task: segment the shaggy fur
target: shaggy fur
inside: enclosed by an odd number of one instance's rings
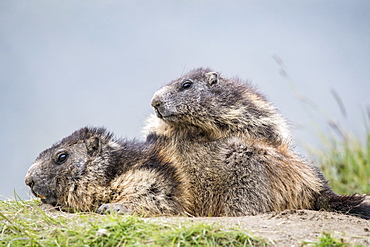
[[[251,215],[260,213],[290,209],[322,209],[347,213],[370,219],[370,209],[368,204],[363,203],[364,196],[339,196],[332,191],[319,170],[294,152],[291,147],[289,130],[282,115],[260,94],[254,88],[238,79],[228,79],[209,69],[196,69],[166,85],[155,94],[151,102],[157,114],[150,117],[147,127],[147,138],[145,142],[131,141],[116,139],[103,128],[82,128],[41,153],[29,170],[26,177],[26,183],[34,194],[45,202],[66,210],[131,213],[150,215],[236,216]]]
[[[198,216],[239,216],[288,209],[323,209],[361,215],[364,219],[370,217],[369,205],[361,204],[365,196],[339,196],[332,192],[320,171],[303,158],[293,152],[289,130],[283,117],[270,103],[249,84],[235,78],[229,79],[209,69],[198,68],[169,83],[156,92],[152,100],[156,115],[149,118],[146,128],[148,139],[156,138],[157,145],[161,146],[161,157],[165,157],[183,176],[184,187],[190,194],[190,204],[194,207],[192,213]]]
[[[172,215],[187,214],[187,206],[186,192],[181,190],[181,182],[175,168],[159,158],[155,145],[148,142],[129,141],[114,139],[112,135],[102,128],[89,128],[85,127],[75,132],[41,153],[28,171],[25,181],[35,195],[41,198],[43,202],[57,206],[64,210],[75,211],[96,211],[100,212],[113,211],[124,213],[138,213],[148,215],[165,214]]]

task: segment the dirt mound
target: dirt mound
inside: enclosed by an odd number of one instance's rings
[[[339,239],[343,239],[347,242],[353,244],[360,244],[366,246],[370,246],[370,221],[351,216],[344,215],[330,212],[322,212],[306,210],[287,210],[282,212],[265,214],[255,216],[235,217],[223,217],[217,218],[213,217],[207,218],[163,218],[149,218],[148,221],[160,223],[159,222],[163,221],[167,223],[173,223],[191,221],[195,222],[214,223],[230,227],[236,226],[241,228],[254,235],[259,236],[270,241],[271,245],[282,246],[299,246],[304,242],[317,242],[318,238],[324,233],[330,233],[332,237]]]
[[[330,233],[333,238],[342,239],[348,243],[355,245],[370,246],[370,220],[367,220],[352,216],[330,212],[305,210],[286,210],[282,212],[275,212],[253,216],[235,217],[198,217],[194,218],[188,217],[164,217],[142,218],[146,221],[155,223],[176,224],[186,222],[217,224],[223,227],[235,227],[242,229],[255,236],[259,236],[269,241],[272,246],[301,246],[303,242],[317,242],[319,237],[324,233]],[[56,210],[52,210],[44,205],[40,206],[50,215],[55,215],[66,214]]]

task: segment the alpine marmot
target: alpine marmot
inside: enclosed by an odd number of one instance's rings
[[[43,203],[47,203],[68,211],[96,211],[100,212],[113,211],[124,213],[138,213],[148,215],[166,214],[171,215],[187,214],[186,191],[183,191],[176,169],[169,164],[162,161],[154,145],[148,142],[130,141],[115,138],[103,128],[91,128],[85,127],[75,132],[41,153],[28,171],[25,181],[34,195],[40,197]]]
[[[190,196],[190,202],[195,208],[193,213],[198,216],[237,216],[289,209],[322,209],[360,215],[370,218],[370,206],[363,203],[364,196],[338,196],[331,190],[321,172],[314,166],[293,151],[290,134],[285,120],[272,104],[268,101],[249,84],[236,78],[226,78],[209,69],[198,68],[165,85],[155,93],[151,103],[155,110],[156,116],[152,115],[149,119],[146,129],[148,138],[156,138],[161,147],[161,156],[169,158],[167,162],[171,163],[183,177],[184,184]]]

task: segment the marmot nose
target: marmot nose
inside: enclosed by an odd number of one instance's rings
[[[160,99],[157,98],[159,97],[154,97],[151,102],[152,107],[156,108],[160,107],[163,103]]]
[[[26,185],[32,188],[34,184],[34,182],[33,178],[29,175],[27,174],[25,178],[25,181]]]

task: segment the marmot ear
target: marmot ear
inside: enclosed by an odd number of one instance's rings
[[[100,140],[98,137],[94,136],[93,136],[86,140],[86,142],[87,152],[89,156],[93,156],[97,155],[100,151],[101,147]]]
[[[217,83],[219,78],[218,73],[216,72],[208,72],[210,73],[206,73],[207,78],[209,85],[212,85]]]

